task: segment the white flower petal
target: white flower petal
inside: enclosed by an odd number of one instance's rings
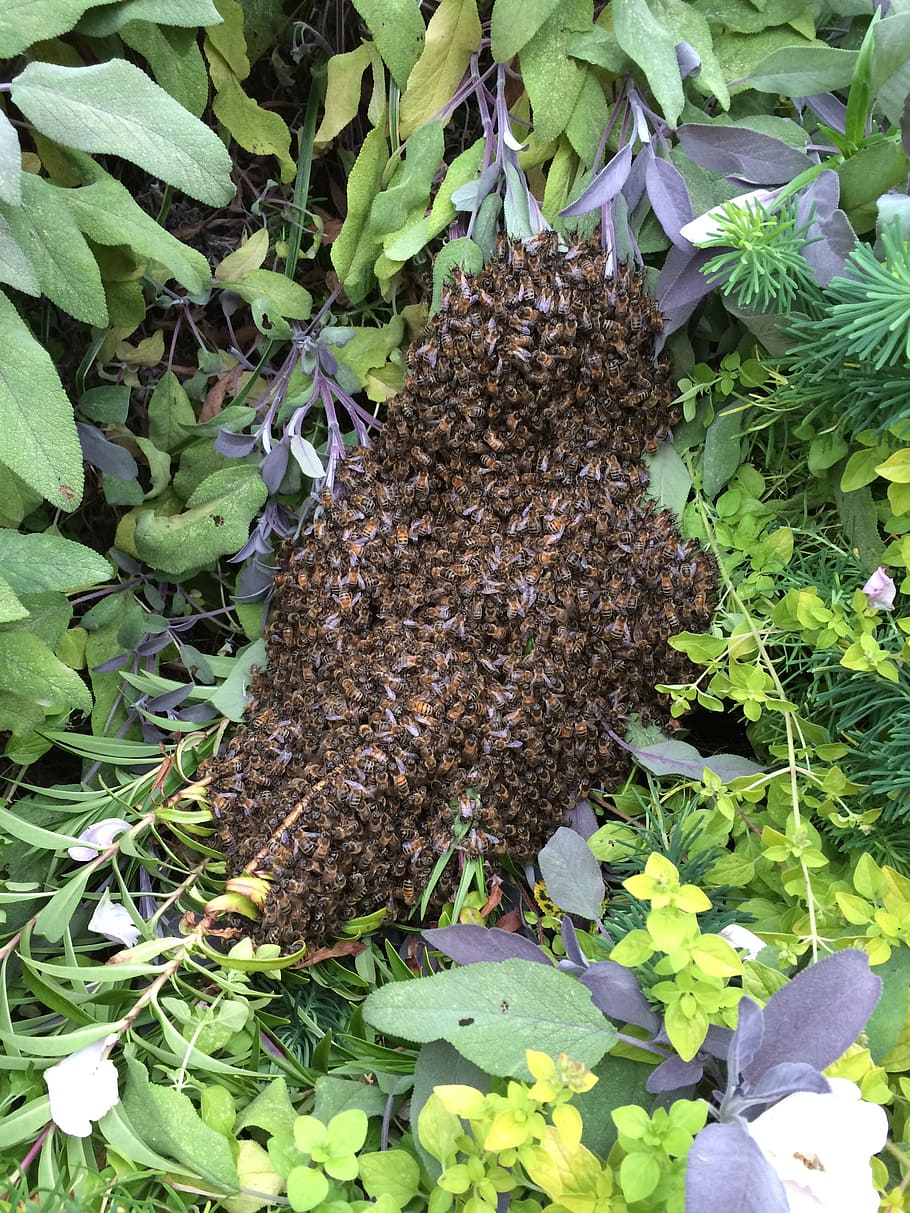
[[[130,823],[120,819],[106,818],[84,829],[79,836],[80,840],[88,845],[80,847],[76,846],[68,848],[68,855],[76,862],[87,862],[95,858],[102,851],[109,847],[118,835],[132,828]]]
[[[748,1126],[749,1132],[784,1184],[791,1213],[813,1210],[817,1213],[877,1213],[879,1197],[872,1185],[869,1158],[884,1146],[889,1125],[883,1108],[862,1101],[859,1088],[846,1080],[832,1078],[830,1094],[797,1092],[778,1102]]]
[[[764,189],[758,189],[737,196],[713,208],[684,225],[680,230],[680,235],[694,245],[698,246],[708,242],[722,233],[718,219],[726,213],[728,207],[751,208],[753,202],[761,205],[774,197],[775,191]]]
[[[122,904],[111,902],[109,890],[105,890],[88,924],[89,929],[104,936],[113,942],[120,942],[126,947],[132,947],[140,936],[141,932],[135,925],[127,909]]]
[[[870,577],[862,588],[862,592],[866,595],[869,606],[877,609],[892,610],[894,606],[896,591],[895,583],[881,565]]]
[[[64,1132],[73,1136],[84,1137],[90,1135],[92,1122],[101,1119],[119,1100],[117,1072],[113,1062],[104,1056],[105,1052],[117,1042],[117,1034],[109,1034],[104,1038],[73,1053],[45,1071],[44,1076],[49,1095],[51,1116],[55,1124]]]
[[[754,960],[766,945],[759,937],[746,928],[737,924],[730,924],[719,932],[720,936],[735,948],[746,952],[746,959]]]

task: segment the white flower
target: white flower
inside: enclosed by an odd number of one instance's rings
[[[869,606],[876,609],[893,610],[896,592],[895,583],[885,571],[884,567],[880,566],[870,577],[862,588],[862,592],[866,595]]]
[[[120,942],[126,947],[133,947],[141,933],[134,923],[125,906],[111,901],[110,892],[106,888],[88,924],[88,929],[103,935],[112,942]]]
[[[91,1134],[91,1123],[100,1119],[119,1102],[118,1077],[115,1064],[105,1056],[118,1039],[116,1034],[110,1034],[102,1039],[73,1053],[45,1071],[44,1076],[49,1092],[51,1116],[54,1122],[63,1132],[76,1137],[85,1137]]]
[[[798,1092],[783,1099],[748,1125],[748,1131],[780,1178],[788,1198],[790,1213],[878,1213],[880,1197],[873,1187],[869,1159],[883,1148],[889,1128],[884,1108],[862,1101],[860,1089],[847,1079],[831,1078],[829,1094]]]
[[[132,828],[129,822],[119,819],[110,818],[102,820],[87,828],[79,835],[79,839],[88,845],[80,846],[75,846],[68,848],[69,857],[77,862],[87,862],[94,859],[102,851],[108,848],[118,835]]]
[[[730,924],[719,932],[720,936],[735,948],[746,952],[746,959],[754,960],[766,945],[759,937],[746,928],[737,924]]]
[[[718,219],[726,214],[729,207],[739,207],[743,209],[754,209],[753,204],[760,205],[772,199],[776,191],[764,189],[758,189],[737,196],[713,208],[684,225],[680,230],[680,235],[694,245],[700,246],[722,234]]]

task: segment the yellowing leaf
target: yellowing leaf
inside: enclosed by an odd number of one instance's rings
[[[221,282],[236,283],[242,281],[251,271],[260,269],[268,252],[269,244],[269,235],[266,228],[261,228],[250,236],[239,249],[225,257],[214,270],[214,277]]]
[[[215,6],[224,21],[220,24],[209,26],[206,31],[206,39],[240,80],[245,79],[249,74],[250,66],[244,29],[244,14],[242,5],[236,0],[216,0]]]
[[[254,1191],[258,1195],[238,1195],[224,1199],[224,1206],[228,1213],[254,1213],[272,1203],[266,1198],[282,1194],[285,1184],[272,1166],[268,1153],[257,1143],[251,1140],[241,1138],[238,1143],[237,1170],[242,1187]]]
[[[363,43],[354,51],[333,56],[328,62],[327,75],[327,84],[323,119],[314,137],[315,147],[323,147],[339,134],[355,117],[360,107],[362,79],[364,73],[371,64],[373,68],[373,94],[382,90],[383,74],[379,56],[374,45],[370,43]]]
[[[401,99],[399,120],[401,134],[405,138],[431,118],[453,95],[469,64],[471,54],[477,50],[482,33],[475,0],[442,0],[427,28],[425,48],[408,77],[407,88]]]
[[[212,108],[216,116],[228,129],[238,144],[246,150],[256,155],[274,155],[279,162],[281,182],[291,181],[296,173],[296,165],[290,153],[291,134],[280,114],[264,109],[244,92],[237,77],[216,54],[210,51],[209,55],[212,78],[217,90]]]

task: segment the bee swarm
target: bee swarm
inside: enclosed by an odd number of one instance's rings
[[[653,354],[662,320],[636,269],[607,274],[600,245],[580,244],[561,251],[552,232],[521,244],[501,240],[494,259],[475,277],[456,271],[421,342],[409,352],[407,381],[373,447],[351,451],[337,477],[335,499],[282,554],[269,621],[268,667],[253,677],[251,717],[209,765],[211,802],[230,871],[266,874],[273,882],[256,933],[287,947],[318,943],[348,919],[387,906],[393,918],[415,902],[437,861],[457,839],[465,855],[532,857],[589,786],[611,786],[628,770],[629,756],[614,740],[630,714],[665,723],[669,713],[654,684],[688,680],[688,662],[667,643],[678,630],[705,630],[717,573],[710,555],[680,536],[675,518],[649,499],[643,453],[655,451],[674,417],[668,363]],[[459,873],[453,859],[439,887],[449,894]]]

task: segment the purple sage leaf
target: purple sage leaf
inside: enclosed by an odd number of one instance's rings
[[[797,205],[797,225],[806,228],[806,244],[802,250],[803,257],[812,268],[815,281],[822,286],[826,285],[836,276],[843,274],[848,258],[856,246],[857,238],[844,211],[838,208],[840,185],[839,178],[833,170],[826,170],[799,194]]]
[[[686,1087],[694,1087],[702,1078],[704,1067],[698,1054],[691,1061],[685,1062],[677,1055],[670,1056],[650,1073],[647,1079],[646,1088],[649,1093],[658,1094]]]
[[[222,455],[235,458],[246,456],[254,449],[257,439],[252,435],[235,433],[223,428],[218,433],[215,442],[215,449]]]
[[[579,980],[591,991],[594,1003],[605,1015],[617,1022],[633,1024],[644,1028],[653,1034],[660,1025],[659,1017],[647,1002],[635,973],[613,961],[605,960],[590,965]]]
[[[481,962],[495,962],[511,959],[531,961],[550,966],[551,962],[544,952],[530,940],[517,934],[494,927],[490,928],[472,924],[460,924],[442,928],[429,929],[422,932],[423,938],[434,948],[442,952],[461,966]]]
[[[784,1062],[805,1062],[821,1071],[840,1057],[859,1035],[880,998],[882,985],[881,979],[871,972],[867,953],[849,948],[829,956],[796,974],[791,981],[773,994],[763,1011],[764,1037],[762,1044],[743,1071],[754,1084],[770,1068]]]
[[[586,214],[607,204],[621,191],[629,175],[632,163],[632,144],[631,140],[620,148],[610,161],[595,177],[591,183],[576,200],[560,212],[560,217],[574,217]]]
[[[287,443],[281,442],[273,446],[264,457],[260,465],[260,474],[270,493],[274,495],[278,492],[287,470],[290,452]]]
[[[815,163],[806,154],[774,137],[742,126],[718,126],[703,124],[687,124],[678,128],[678,135],[683,149],[695,163],[706,169],[741,179],[749,184],[766,185],[786,183]]]
[[[675,51],[681,79],[685,79],[690,76],[696,76],[701,72],[702,62],[698,53],[690,43],[684,41],[676,44]]]
[[[690,251],[693,245],[680,234],[680,229],[693,218],[692,206],[684,179],[679,171],[668,161],[654,157],[648,161],[646,175],[646,185],[651,206],[664,231],[673,244],[686,251]]]
[[[754,1085],[750,1086],[747,1095],[748,1102],[759,1102],[766,1103],[775,1102],[795,1092],[807,1091],[813,1093],[828,1094],[831,1089],[828,1079],[818,1070],[806,1063],[784,1062],[769,1068]]]
[[[760,1047],[764,1036],[764,1026],[761,1007],[752,999],[744,996],[740,1001],[737,1027],[731,1039],[728,1054],[728,1069],[733,1082],[738,1083],[742,1074]]]
[[[578,833],[566,827],[559,827],[538,855],[538,861],[549,896],[561,910],[592,920],[600,919],[606,893],[599,863],[588,844]]]
[[[621,197],[625,199],[630,214],[634,211],[640,202],[645,192],[647,167],[653,156],[649,147],[634,157],[629,174],[621,191]]]
[[[96,427],[77,421],[76,425],[84,459],[90,464],[105,473],[120,480],[134,480],[138,474],[138,468],[135,460],[128,450],[112,442]]]
[[[811,95],[805,98],[806,102],[822,121],[825,125],[840,134],[845,134],[846,128],[846,105],[831,92]]]
[[[756,1144],[743,1127],[734,1123],[708,1125],[697,1135],[688,1155],[685,1182],[685,1213],[715,1213],[719,1210],[734,1209],[739,1213],[788,1213],[790,1205],[781,1181]]]
[[[707,249],[698,250],[693,253],[674,247],[669,250],[657,282],[657,299],[666,318],[664,335],[668,335],[684,324],[700,301],[714,289],[708,278],[700,272],[715,254],[715,250]]]

